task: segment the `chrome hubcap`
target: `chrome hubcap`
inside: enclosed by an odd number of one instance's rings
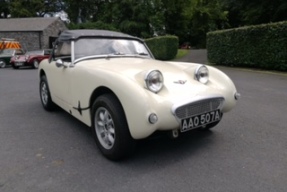
[[[101,107],[96,110],[96,111],[94,119],[95,127],[96,134],[99,141],[102,146],[106,149],[111,149],[113,146],[115,142],[115,136],[116,138],[115,132],[115,128],[114,123],[112,117],[107,109],[103,107]]]
[[[45,82],[42,82],[41,85],[41,96],[43,104],[46,105],[48,101],[48,91],[47,86]]]
[[[1,61],[0,62],[0,68],[4,68],[6,66],[5,62]]]
[[[39,67],[39,65],[38,61],[35,60],[34,63],[34,67],[37,68]]]

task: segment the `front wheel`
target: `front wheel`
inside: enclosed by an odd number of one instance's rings
[[[55,107],[55,105],[52,100],[51,97],[49,88],[46,76],[41,76],[40,83],[40,96],[41,102],[45,110],[50,111],[52,111]]]
[[[94,103],[92,107],[92,122],[93,134],[97,145],[103,155],[112,160],[118,160],[123,158],[129,155],[134,150],[135,146],[135,140],[131,137],[123,109],[117,98],[111,94],[106,94],[97,98]]]
[[[6,66],[6,62],[4,60],[0,60],[0,68],[5,68]]]

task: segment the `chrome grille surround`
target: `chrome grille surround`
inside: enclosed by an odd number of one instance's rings
[[[212,98],[206,98],[181,105],[174,106],[172,110],[173,113],[177,119],[182,119],[190,117],[196,115],[201,114],[219,109],[221,110],[223,106],[223,104],[225,100],[223,97],[214,97]]]

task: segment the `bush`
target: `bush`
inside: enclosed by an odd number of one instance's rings
[[[266,69],[275,70],[287,71],[287,21],[281,22],[261,25],[244,27],[226,30],[210,32],[207,35],[207,45],[208,59],[210,63],[219,64],[229,66],[250,67]]]
[[[96,21],[98,22],[89,22],[85,23],[75,24],[72,23],[68,25],[68,28],[71,29],[101,29],[105,30],[118,31],[113,25],[104,23],[100,21]]]
[[[178,37],[174,36],[159,36],[161,37],[157,37],[146,39],[145,41],[147,45],[153,54],[156,59],[161,60],[170,60],[174,59],[177,54],[178,46]]]

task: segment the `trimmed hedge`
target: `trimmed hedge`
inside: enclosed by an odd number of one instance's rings
[[[218,64],[222,65],[231,66],[248,67],[265,69],[274,70],[287,71],[287,22],[285,21],[283,22],[273,23],[261,25],[253,26],[242,27],[233,29],[217,31],[207,33],[207,45],[208,59],[210,63]]]
[[[96,22],[89,22],[76,24],[72,23],[71,23],[66,26],[70,29],[101,29],[105,30],[118,31],[115,27],[110,24],[104,23],[100,21]]]
[[[178,42],[178,37],[174,36],[159,36],[161,37],[157,37],[146,39],[145,41],[147,45],[153,54],[155,58],[155,59],[162,60],[171,60],[175,58],[177,54],[179,41]]]

